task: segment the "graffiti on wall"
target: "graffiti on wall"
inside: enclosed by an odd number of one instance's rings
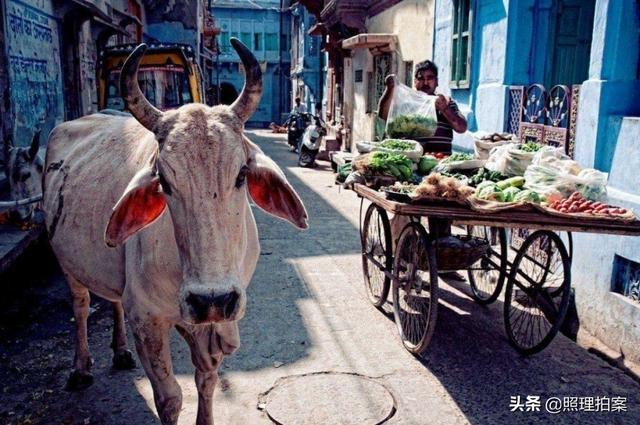
[[[6,39],[9,63],[8,65],[12,110],[14,121],[13,134],[16,145],[28,146],[35,129],[40,128],[45,135],[56,125],[64,120],[64,106],[62,80],[60,61],[60,45],[57,19],[49,13],[51,9],[51,1],[37,1],[40,7],[49,7],[49,11],[30,5],[30,0],[18,1],[7,0],[5,17]]]

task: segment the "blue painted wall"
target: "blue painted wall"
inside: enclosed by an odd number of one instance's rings
[[[60,48],[59,21],[53,14],[51,1],[24,0],[20,1],[8,0],[2,3],[5,8],[6,53],[8,61],[8,66],[11,108],[14,119],[13,134],[15,144],[19,146],[29,146],[35,128],[40,128],[45,136],[56,125],[64,121],[63,81],[60,60]],[[47,137],[42,137],[43,144]]]
[[[289,77],[290,63],[290,12],[280,13],[280,0],[248,1],[219,1],[212,1],[213,11],[217,24],[223,32],[218,39],[222,52],[219,58],[219,78],[221,87],[224,83],[232,84],[237,92],[241,91],[244,79],[240,69],[240,61],[234,50],[229,46],[229,37],[237,37],[251,49],[260,63],[263,73],[264,89],[261,101],[257,110],[247,124],[257,126],[265,126],[272,122],[282,122],[284,116],[289,110],[289,95],[291,88]],[[214,74],[214,82],[218,79]]]

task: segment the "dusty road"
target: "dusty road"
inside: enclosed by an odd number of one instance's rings
[[[362,411],[395,408],[389,424],[513,424],[517,423],[640,424],[640,384],[560,334],[545,351],[529,358],[521,357],[510,347],[504,334],[501,301],[487,308],[475,304],[468,295],[467,284],[443,285],[437,328],[428,353],[419,361],[401,347],[391,313],[386,315],[370,306],[363,291],[358,234],[359,201],[354,194],[333,185],[333,175],[325,166],[312,170],[296,168],[294,155],[288,152],[283,137],[254,131],[249,135],[281,166],[302,197],[310,214],[310,230],[302,233],[257,211],[262,253],[248,296],[248,312],[241,324],[242,348],[223,363],[214,403],[216,424],[271,424],[264,407],[291,419],[287,424],[326,424],[327,417],[319,406],[343,413],[342,419],[331,423],[376,423],[374,417],[358,416]],[[157,424],[149,383],[140,367],[126,372],[111,370],[111,313],[109,305],[93,297],[89,328],[95,383],[82,393],[70,393],[63,390],[73,359],[72,314],[67,289],[54,263],[45,260],[41,249],[26,257],[14,274],[2,276],[3,295],[0,316],[0,424]],[[174,368],[184,394],[180,424],[194,424],[197,396],[187,347],[175,333],[173,340]],[[367,377],[393,397],[376,396],[362,382],[331,389],[331,379],[338,382],[355,374]],[[512,397],[519,397],[524,404],[528,396],[539,396],[542,402],[541,411],[511,411]],[[282,377],[312,374],[280,392],[280,399],[266,394]],[[568,410],[552,415],[544,412],[544,401],[554,397],[566,400]],[[339,372],[323,384],[310,385],[317,372]],[[600,399],[600,411],[584,411],[589,399]],[[614,398],[618,407],[623,400],[626,411],[611,412]],[[604,411],[604,398],[609,399],[609,412]]]

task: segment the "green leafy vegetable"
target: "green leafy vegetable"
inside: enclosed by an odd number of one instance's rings
[[[404,141],[397,139],[387,139],[380,144],[381,147],[392,150],[406,151],[414,149],[414,144]]]
[[[429,137],[433,135],[437,127],[437,121],[432,118],[414,114],[410,115],[400,115],[388,121],[387,130],[389,137],[401,137],[410,138]]]
[[[418,164],[418,172],[421,174],[425,175],[429,174],[434,167],[438,164],[439,160],[434,157],[430,155],[426,155],[422,157],[421,158]]]
[[[405,181],[410,180],[412,176],[412,161],[402,154],[393,154],[382,152],[378,152],[376,151],[371,154],[368,165],[370,169],[384,175],[389,175]]]
[[[528,142],[524,144],[523,144],[519,149],[526,152],[535,152],[539,151],[542,147],[542,145],[538,143],[534,142]]]

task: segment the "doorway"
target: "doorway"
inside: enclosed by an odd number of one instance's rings
[[[555,2],[551,14],[550,49],[547,57],[544,84],[547,90],[558,84],[570,86],[574,84],[582,84],[588,77],[595,8],[595,0],[561,0]]]

